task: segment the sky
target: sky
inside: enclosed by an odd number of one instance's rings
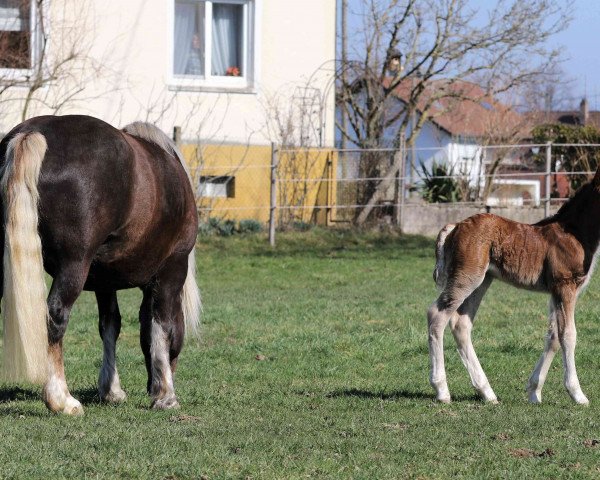
[[[573,77],[572,95],[576,98],[577,104],[585,95],[588,99],[591,109],[600,111],[600,0],[575,0],[575,9],[572,22],[568,29],[556,36],[556,44],[565,46],[565,61],[562,68],[568,76]]]
[[[572,21],[568,28],[555,36],[550,45],[554,47],[562,47],[564,61],[561,66],[568,79],[572,80],[560,94],[573,109],[579,108],[579,103],[584,96],[588,99],[590,110],[600,110],[600,0],[574,0],[574,9],[572,13]],[[473,0],[474,5],[483,6],[494,4],[495,0]],[[357,5],[364,0],[348,0],[350,10]]]

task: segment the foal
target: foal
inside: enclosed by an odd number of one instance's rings
[[[499,279],[517,287],[549,293],[549,327],[544,350],[529,379],[527,387],[528,400],[533,403],[541,403],[541,391],[554,355],[562,347],[565,386],[572,399],[579,404],[590,403],[580,388],[575,365],[576,331],[574,313],[577,298],[588,282],[591,276],[600,239],[600,167],[591,182],[585,185],[554,215],[532,225],[518,223],[492,214],[477,214],[459,223],[446,225],[440,232],[437,240],[434,279],[442,293],[428,310],[429,347],[431,366],[430,381],[440,402],[451,402],[446,379],[443,351],[443,332],[449,322],[460,356],[467,369],[475,390],[487,401],[496,403],[497,399],[478,360],[471,341],[471,332],[476,313],[483,297],[494,278]]]

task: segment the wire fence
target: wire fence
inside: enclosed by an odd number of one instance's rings
[[[546,216],[569,197],[576,188],[589,178],[600,154],[600,144],[555,144],[481,145],[471,144],[449,144],[442,148],[410,148],[370,150],[261,147],[247,147],[242,154],[234,151],[213,156],[204,153],[193,169],[197,190],[199,210],[203,222],[213,218],[232,221],[252,220],[269,225],[273,236],[275,229],[307,224],[358,224],[381,221],[402,226],[403,215],[411,208],[443,204],[491,209],[505,207],[538,209]]]

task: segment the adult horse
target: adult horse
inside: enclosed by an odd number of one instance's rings
[[[518,223],[490,214],[475,215],[457,224],[446,225],[438,235],[434,276],[441,293],[428,311],[429,343],[431,365],[430,380],[439,401],[449,402],[450,398],[446,378],[443,353],[443,334],[445,327],[449,323],[461,357],[468,371],[474,388],[486,401],[497,402],[496,397],[478,360],[471,341],[471,332],[475,316],[482,299],[493,279],[499,279],[521,288],[550,293],[549,327],[544,350],[530,377],[527,387],[529,402],[540,404],[542,388],[555,353],[562,347],[565,388],[577,404],[588,404],[588,399],[581,390],[575,366],[576,327],[574,315],[576,300],[591,278],[600,243],[600,167],[592,181],[582,187],[556,214],[533,225]]]
[[[115,291],[138,286],[144,293],[140,313],[140,339],[148,375],[147,387],[154,408],[164,409],[178,406],[173,384],[173,375],[186,330],[195,331],[198,326],[200,299],[195,279],[194,247],[198,222],[193,192],[181,155],[167,136],[153,125],[137,122],[119,130],[98,119],[86,116],[41,116],[26,121],[15,127],[0,143],[1,195],[4,217],[0,231],[3,260],[4,366],[7,379],[43,382],[43,400],[51,411],[81,415],[83,406],[69,393],[64,372],[62,342],[72,306],[82,290],[94,290],[98,305],[100,334],[103,340],[104,356],[98,383],[100,399],[117,403],[124,399],[115,362],[115,345],[122,324]],[[44,268],[54,278],[48,295],[44,280]]]

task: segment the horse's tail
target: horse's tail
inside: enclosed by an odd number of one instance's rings
[[[202,308],[200,292],[196,280],[196,273],[195,248],[193,248],[188,257],[188,268],[186,278],[181,295],[181,300],[185,323],[186,333],[197,337],[199,333],[200,315]],[[153,124],[144,122],[137,121],[125,126],[122,130],[129,134],[143,138],[154,143],[177,158],[180,162],[186,173],[193,191],[193,183],[189,169],[185,160],[181,152],[174,142],[161,130]]]
[[[5,240],[3,257],[4,281],[3,287],[4,339],[4,371],[7,381],[27,380],[35,382],[42,382],[46,379],[47,359],[47,326],[48,310],[46,300],[46,287],[42,256],[41,240],[38,231],[38,204],[39,194],[37,185],[41,167],[47,147],[46,139],[42,134],[35,132],[17,134],[9,143],[6,152],[4,169],[0,181],[4,215]]]
[[[185,327],[187,332],[196,338],[199,334],[200,315],[202,308],[200,292],[196,280],[196,271],[195,246],[188,256],[188,269],[186,278],[181,295],[181,300],[183,311]]]
[[[446,257],[445,250],[445,244],[447,236],[453,231],[456,226],[455,224],[446,224],[440,231],[437,237],[436,244],[436,263],[433,274],[433,278],[438,288],[442,290],[445,286],[447,279],[446,265],[445,258]]]

